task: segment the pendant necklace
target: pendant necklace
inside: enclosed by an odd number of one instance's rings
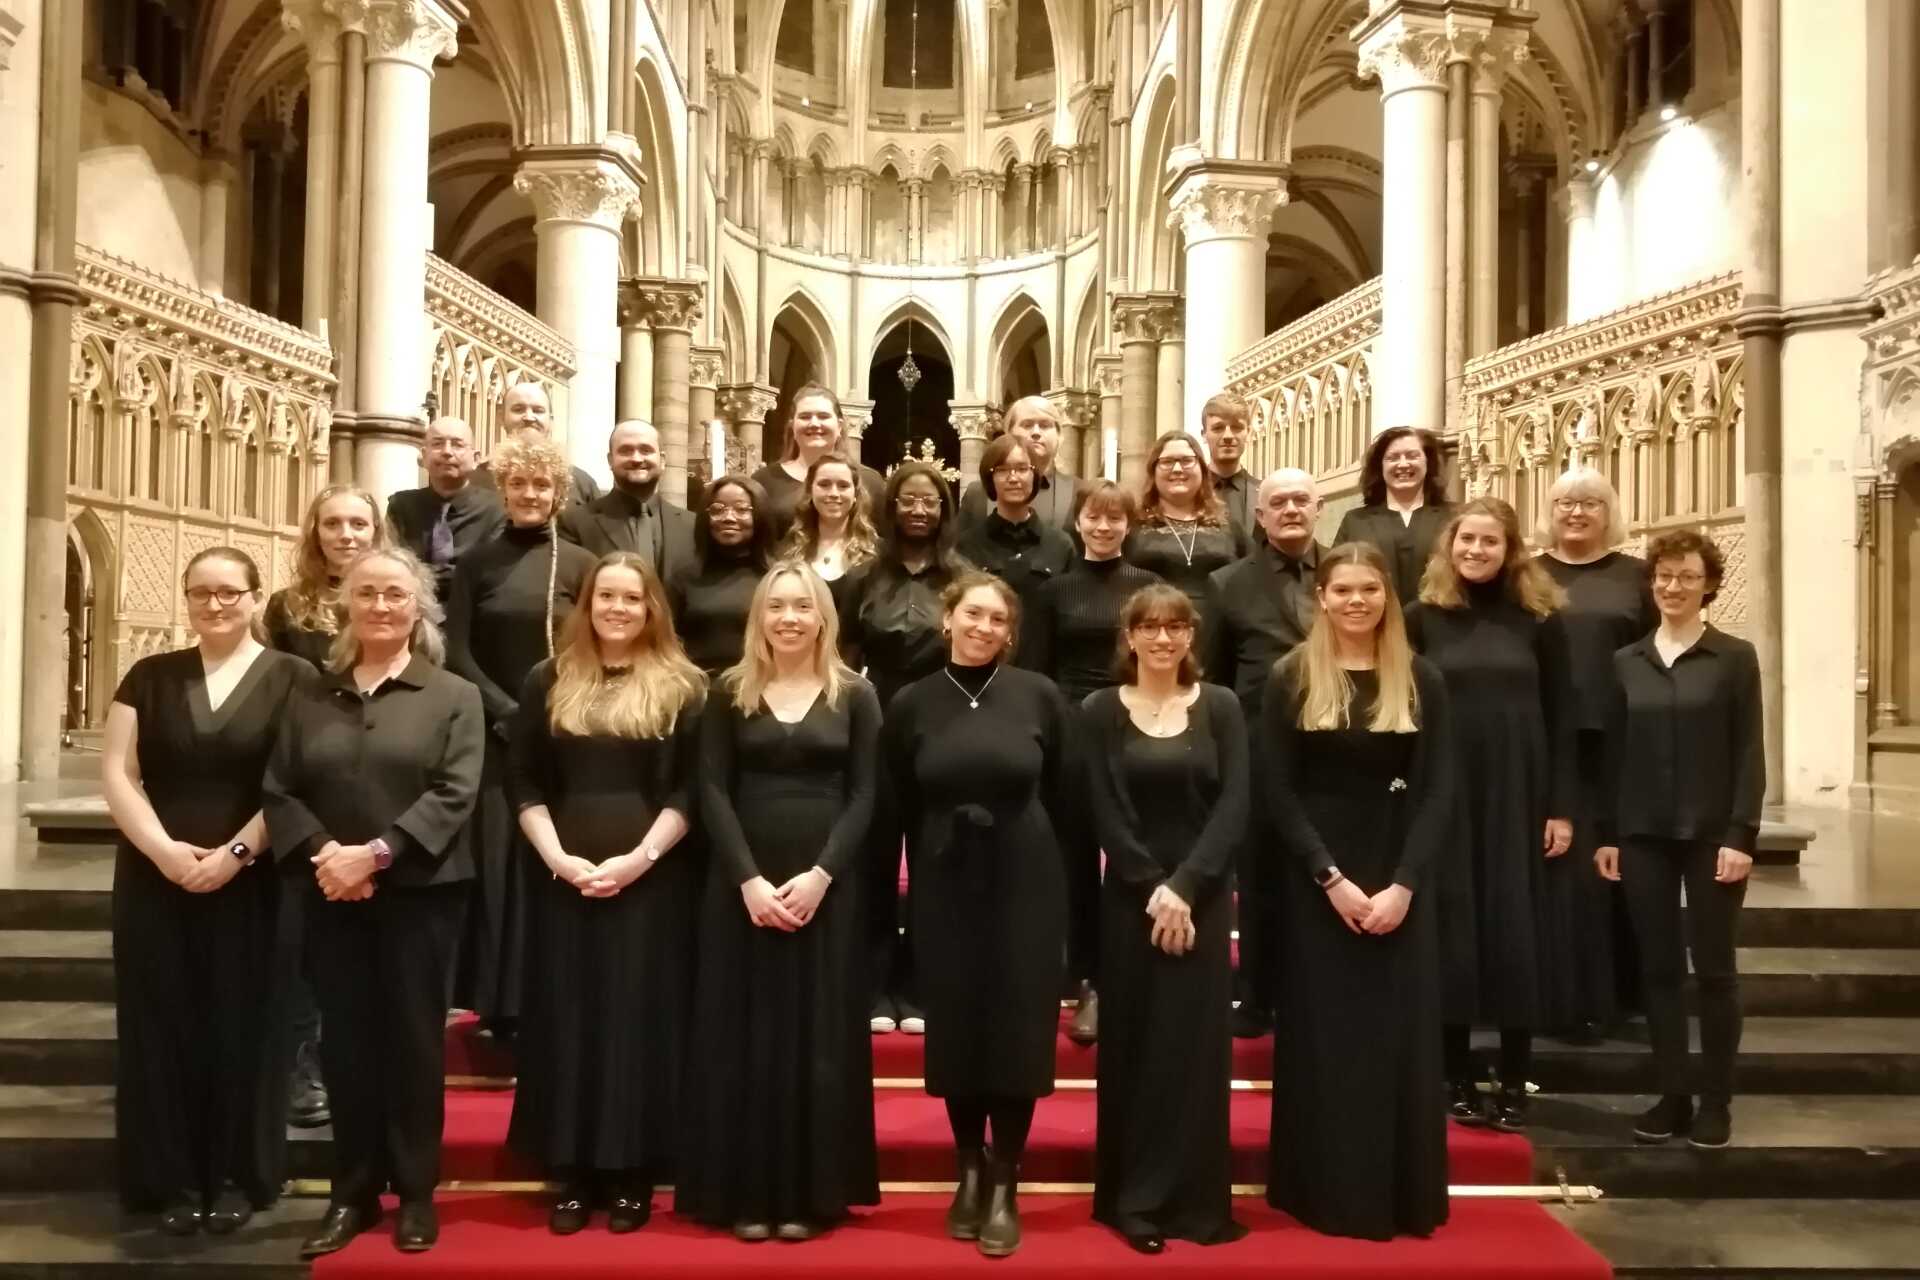
[[[980,704],[979,699],[984,696],[987,690],[997,676],[999,668],[996,666],[985,682],[977,695],[969,693],[965,687],[955,678],[950,670],[945,671],[946,676],[962,694],[968,698],[969,709],[978,709]]]
[[[1188,520],[1182,520],[1170,517],[1164,517],[1177,546],[1181,549],[1187,566],[1192,567],[1199,529],[1199,517]],[[1180,526],[1187,526],[1188,537],[1182,542]]]

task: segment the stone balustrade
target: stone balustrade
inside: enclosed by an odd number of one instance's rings
[[[432,356],[430,385],[436,413],[463,418],[472,429],[477,447],[483,455],[494,445],[498,407],[508,388],[530,379],[546,386],[556,423],[568,423],[569,386],[578,366],[574,347],[565,337],[506,298],[431,253],[426,258],[426,308]]]

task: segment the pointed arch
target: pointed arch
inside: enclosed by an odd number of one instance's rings
[[[1137,289],[1169,289],[1175,284],[1175,241],[1168,223],[1169,213],[1168,198],[1160,179],[1171,152],[1174,108],[1177,96],[1175,78],[1169,70],[1157,82],[1148,98],[1150,105],[1146,112],[1134,194],[1136,239],[1129,287]]]
[[[1070,331],[1073,337],[1065,373],[1067,385],[1078,387],[1090,387],[1093,382],[1092,362],[1102,346],[1104,299],[1097,273],[1091,276],[1082,292],[1076,319]]]
[[[751,336],[752,330],[747,327],[742,295],[730,265],[722,268],[721,293],[721,327],[722,345],[727,353],[727,364],[730,381],[745,381],[753,376],[754,366]]]
[[[644,131],[639,141],[641,170],[645,181],[640,195],[638,229],[641,273],[678,277],[684,254],[681,230],[680,165],[676,142],[677,136],[661,69],[650,54],[643,51],[633,71],[636,127]]]
[[[831,387],[837,379],[841,343],[827,311],[804,285],[795,287],[772,312],[773,319],[768,328],[770,341],[773,327],[782,326],[806,349],[818,376]]]
[[[918,177],[931,179],[936,171],[943,168],[951,175],[958,173],[961,167],[952,148],[943,142],[936,142],[922,154],[917,170]]]
[[[883,313],[866,345],[863,367],[871,368],[881,346],[893,330],[910,321],[916,322],[922,330],[932,335],[942,346],[945,357],[960,379],[961,366],[957,347],[945,325],[918,297],[899,299]]]
[[[992,153],[989,167],[996,172],[1003,172],[1010,166],[1021,162],[1021,157],[1018,146],[1010,135],[1002,134]]]
[[[1051,374],[1051,331],[1045,311],[1027,290],[1021,289],[1010,298],[997,317],[991,331],[989,349],[991,353],[986,398],[991,402],[1003,405],[1020,395],[1035,394],[1045,390]],[[1033,362],[1031,368],[1026,365],[1030,356]]]

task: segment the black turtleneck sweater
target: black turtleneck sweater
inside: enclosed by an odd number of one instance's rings
[[[555,635],[576,601],[578,588],[597,557],[569,541],[555,545],[549,524],[526,528],[507,524],[498,536],[459,559],[446,608],[447,667],[479,687],[489,723],[497,728],[510,724],[522,686],[533,667],[550,656],[547,630],[549,571],[553,568],[550,621]]]
[[[1114,672],[1122,613],[1129,597],[1143,587],[1164,581],[1156,574],[1118,557],[1108,560],[1078,559],[1065,574],[1046,583],[1036,596],[1031,615],[1023,624],[1019,656],[1020,665],[1052,677],[1072,706],[1078,706],[1088,694],[1117,683]]]
[[[695,573],[672,585],[670,592],[675,628],[690,660],[712,676],[738,663],[744,654],[745,632],[752,597],[763,572],[744,556],[726,556],[724,549],[715,546]]]

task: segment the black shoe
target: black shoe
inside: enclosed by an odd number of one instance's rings
[[[395,1247],[401,1252],[424,1252],[437,1243],[439,1228],[436,1209],[430,1200],[405,1202],[401,1204],[394,1236]]]
[[[583,1229],[590,1221],[591,1209],[587,1191],[582,1187],[570,1185],[562,1190],[550,1209],[549,1222],[550,1231],[556,1235],[571,1235]]]
[[[1694,1114],[1688,1134],[1688,1145],[1702,1149],[1720,1149],[1730,1145],[1731,1129],[1730,1106],[1723,1102],[1703,1101],[1698,1111]]]
[[[962,1240],[978,1239],[986,1199],[985,1180],[986,1154],[981,1148],[962,1148],[957,1152],[958,1178],[956,1193],[947,1214],[947,1230],[950,1238]]]
[[[1090,982],[1081,982],[1077,1008],[1067,1031],[1068,1039],[1079,1045],[1091,1045],[1097,1041],[1098,1015],[1098,994]]]
[[[1165,1238],[1157,1233],[1137,1234],[1125,1233],[1124,1237],[1129,1246],[1137,1252],[1148,1255],[1158,1255],[1165,1251]]]
[[[1471,1127],[1485,1126],[1493,1122],[1488,1103],[1476,1084],[1471,1081],[1457,1080],[1450,1082],[1448,1115],[1457,1123]]]
[[[1514,1089],[1502,1088],[1498,1094],[1491,1112],[1491,1126],[1500,1131],[1510,1133],[1524,1132],[1526,1128],[1529,1100],[1524,1088]]]
[[[296,1128],[316,1128],[329,1124],[331,1119],[328,1095],[323,1080],[319,1057],[319,1046],[315,1041],[301,1043],[296,1054],[295,1067],[290,1083],[289,1100],[289,1123]]]
[[[182,1194],[170,1203],[163,1211],[159,1220],[159,1228],[162,1233],[172,1236],[181,1237],[195,1235],[206,1223],[199,1195]]]
[[[609,1211],[608,1227],[611,1233],[622,1234],[634,1232],[645,1226],[650,1220],[652,1209],[651,1188],[630,1188],[625,1192],[615,1197]]]
[[[359,1234],[377,1225],[381,1217],[381,1212],[377,1205],[371,1208],[331,1204],[314,1234],[307,1238],[301,1246],[301,1257],[310,1259],[332,1253],[344,1248]]]
[[[1687,1132],[1693,1120],[1693,1107],[1691,1098],[1684,1095],[1667,1095],[1637,1118],[1632,1131],[1637,1142],[1654,1144],[1667,1142],[1675,1136]]]
[[[990,1155],[988,1159],[988,1187],[985,1211],[980,1221],[976,1243],[980,1253],[988,1257],[1008,1257],[1017,1250],[1021,1241],[1022,1232],[1016,1197],[1017,1183],[1017,1165]]]
[[[806,1222],[796,1220],[780,1223],[775,1232],[778,1239],[785,1242],[805,1242],[813,1239],[820,1233],[818,1228]]]
[[[230,1234],[245,1225],[252,1217],[253,1207],[247,1196],[231,1181],[221,1187],[205,1216],[205,1228],[210,1234],[221,1235]]]
[[[1257,1039],[1272,1030],[1272,1017],[1270,1011],[1254,1005],[1249,1001],[1243,1001],[1233,1009],[1230,1021],[1232,1036],[1242,1039]]]

